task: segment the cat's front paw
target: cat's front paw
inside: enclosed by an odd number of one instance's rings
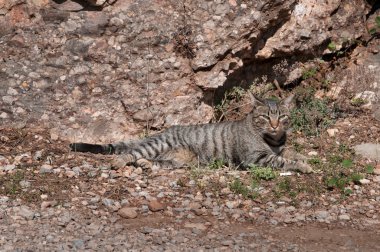
[[[150,160],[144,159],[139,159],[136,161],[136,165],[140,167],[145,170],[151,170],[153,166],[152,162],[148,161]]]
[[[298,171],[302,173],[309,174],[307,173],[312,173],[314,172],[311,166],[304,162],[300,161],[293,161],[293,162],[286,164],[284,168],[289,171]]]

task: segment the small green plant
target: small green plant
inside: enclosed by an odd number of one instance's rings
[[[376,28],[371,28],[369,31],[370,35],[372,35],[376,34],[377,30]]]
[[[24,175],[23,171],[17,170],[15,173],[11,174],[7,180],[3,183],[5,191],[5,194],[10,195],[14,195],[20,192],[22,188],[21,187],[20,182],[24,179]],[[0,182],[2,182],[1,180]]]
[[[347,188],[346,189],[345,188],[343,192],[344,196],[350,196],[353,192],[351,189]]]
[[[230,184],[230,190],[235,193],[237,194],[241,194],[244,198],[248,198],[253,199],[257,198],[259,196],[257,192],[252,190],[252,189],[245,185],[239,178],[235,178]],[[252,183],[251,187],[254,188],[258,185],[256,183]]]
[[[207,167],[212,170],[216,170],[222,168],[224,166],[225,162],[223,160],[219,159],[217,159],[213,160],[213,161],[209,163]]]
[[[342,154],[347,153],[351,151],[349,147],[348,146],[344,144],[340,144],[338,148],[338,151],[342,153]]]
[[[273,179],[276,177],[276,173],[269,167],[258,167],[254,165],[251,165],[250,167],[250,171],[253,179],[260,180],[264,180],[268,181]]]
[[[344,159],[342,162],[342,166],[345,168],[351,168],[353,164],[353,161],[349,159]]]
[[[375,19],[376,27],[371,28],[369,31],[369,32],[371,35],[375,35],[378,31],[379,28],[380,30],[380,16],[377,16]]]
[[[336,49],[336,44],[334,42],[330,42],[327,47],[330,51],[334,52]]]
[[[320,165],[322,163],[321,159],[317,158],[312,158],[308,160],[308,163],[312,165]]]
[[[353,98],[351,101],[351,105],[357,107],[359,107],[367,103],[367,100],[366,100],[362,98]]]
[[[239,178],[235,178],[233,182],[230,185],[230,190],[235,193],[243,195],[245,197],[247,197],[249,193],[249,188],[243,184],[243,183]]]
[[[341,190],[342,192],[347,185],[348,185],[349,181],[349,179],[343,176],[333,176],[331,177],[326,178],[325,183],[328,189],[332,190],[336,188]]]
[[[343,158],[341,156],[337,155],[332,155],[328,157],[328,159],[329,163],[336,164],[340,164],[343,160]]]
[[[296,198],[299,192],[303,191],[305,189],[301,186],[296,184],[292,184],[292,182],[291,178],[287,177],[283,177],[285,178],[280,178],[277,183],[276,187],[272,190],[274,194],[277,198],[279,198],[285,195],[287,195],[292,198]]]
[[[351,181],[356,184],[359,184],[361,179],[365,178],[364,177],[362,174],[356,173],[354,173],[350,175],[350,181]]]
[[[380,28],[380,16],[378,16],[375,18],[375,22],[378,28]]]
[[[373,174],[374,172],[374,166],[370,165],[367,165],[365,168],[365,172],[369,174]]]
[[[309,69],[305,70],[307,69],[305,69],[302,74],[302,79],[305,80],[311,78],[315,76],[318,70],[317,68],[311,68]]]
[[[281,180],[278,184],[278,189],[284,192],[288,192],[291,191],[291,181],[287,176],[285,179]]]
[[[236,86],[232,88],[230,92],[228,92],[228,98],[232,99],[239,100],[244,96],[245,92],[245,91],[242,87]]]
[[[321,87],[326,89],[330,87],[331,81],[326,79],[325,78],[322,82],[322,86]]]
[[[359,184],[361,179],[363,179],[363,175],[359,173],[353,173],[348,175],[342,174],[333,176],[329,176],[324,179],[326,186],[329,190],[338,189],[344,194],[346,194],[345,189],[349,183]]]

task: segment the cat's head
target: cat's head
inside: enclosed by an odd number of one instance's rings
[[[252,95],[251,97],[254,108],[253,113],[253,122],[256,128],[260,129],[262,133],[267,135],[274,139],[278,139],[282,137],[290,127],[290,111],[293,105],[292,101],[294,96],[292,95],[284,99],[279,101],[268,99],[264,100],[256,97]]]

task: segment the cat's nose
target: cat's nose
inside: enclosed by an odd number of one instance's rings
[[[271,127],[274,129],[277,129],[279,125],[279,122],[278,121],[270,120]]]

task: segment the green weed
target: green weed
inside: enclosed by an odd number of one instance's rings
[[[302,103],[299,107],[295,108],[291,111],[291,122],[294,130],[303,132],[306,136],[312,136],[319,135],[321,131],[326,129],[332,122],[329,117],[330,111],[327,105],[327,102],[321,100],[315,99],[311,99],[310,101]]]
[[[330,51],[334,52],[336,49],[336,44],[334,42],[330,42],[327,47]]]
[[[253,165],[251,165],[250,168],[250,172],[252,176],[253,179],[258,180],[264,180],[268,181],[273,179],[276,178],[276,174],[275,171],[271,170],[273,169],[269,167],[260,167]]]
[[[352,173],[354,174],[351,174],[349,178],[350,180],[351,181],[356,184],[359,184],[361,179],[365,178],[364,177],[362,174],[356,173]]]
[[[366,100],[362,98],[353,98],[351,101],[351,105],[356,106],[354,107],[358,107],[362,106],[362,105],[367,103],[367,100]]]
[[[257,192],[255,192],[243,183],[239,178],[236,178],[232,181],[230,185],[230,190],[236,194],[240,194],[245,198],[255,199],[256,198],[259,196]],[[252,185],[256,187],[256,184],[254,184]]]
[[[305,69],[302,73],[302,79],[305,80],[311,78],[315,76],[318,70],[317,68],[312,68],[308,69],[307,70]]]
[[[224,166],[225,162],[223,160],[219,159],[217,159],[213,160],[213,161],[209,163],[207,167],[212,170],[216,170],[222,168]]]
[[[1,182],[3,182],[4,193],[7,195],[14,195],[21,192],[22,189],[20,183],[24,178],[24,172],[20,170],[17,170],[17,171],[9,176],[6,181],[0,181]]]
[[[374,166],[370,165],[366,165],[368,166],[365,166],[365,172],[369,174],[373,174],[374,172]]]
[[[243,184],[241,180],[239,178],[235,178],[233,182],[230,185],[230,190],[235,193],[243,195],[244,197],[248,196],[249,192],[249,188]]]
[[[352,160],[348,159],[344,159],[342,162],[342,166],[345,168],[349,168],[352,167],[353,163]]]
[[[318,158],[312,158],[308,160],[308,163],[312,165],[320,165],[322,162],[322,160]]]

